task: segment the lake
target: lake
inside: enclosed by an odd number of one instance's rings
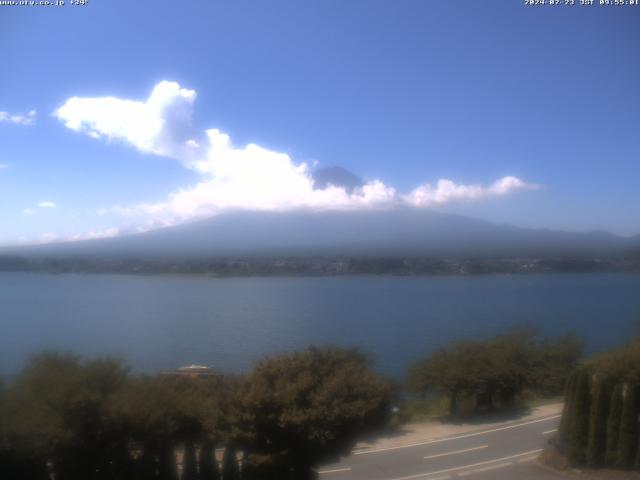
[[[400,378],[411,362],[452,340],[496,334],[513,325],[533,325],[550,334],[574,332],[584,337],[590,352],[622,344],[633,334],[640,316],[640,275],[611,274],[450,277],[355,277],[221,278],[173,276],[62,275],[21,273],[0,273],[0,373],[14,375],[32,353],[47,349],[71,351],[84,355],[108,354],[120,357],[136,371],[152,372],[198,362],[229,373],[247,370],[255,360],[270,353],[300,348],[313,344],[357,345],[372,355],[377,370]]]

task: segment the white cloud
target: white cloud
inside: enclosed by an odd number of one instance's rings
[[[56,208],[56,204],[54,202],[50,201],[43,201],[36,205],[40,208],[44,208],[49,209]]]
[[[518,178],[511,176],[506,176],[496,181],[488,187],[476,184],[472,185],[457,184],[450,180],[440,179],[435,186],[427,184],[418,187],[408,194],[401,196],[406,203],[415,207],[428,207],[435,206],[457,201],[462,201],[477,200],[489,197],[502,196],[513,192],[517,190],[528,189],[536,189],[540,186],[526,183]]]
[[[180,87],[179,83],[163,81],[157,85],[145,101],[125,100],[113,97],[84,98],[72,97],[53,113],[70,129],[87,134],[95,138],[124,141],[144,153],[166,156],[177,160],[201,177],[197,183],[170,193],[166,201],[98,210],[100,216],[110,212],[128,216],[142,216],[146,221],[138,228],[147,229],[162,225],[171,225],[187,219],[209,216],[225,211],[241,209],[279,211],[298,209],[327,210],[379,209],[403,205],[425,208],[462,200],[477,200],[492,196],[502,196],[520,189],[536,188],[515,177],[505,177],[488,186],[459,184],[447,179],[438,180],[435,187],[429,184],[420,186],[408,194],[400,194],[393,188],[378,180],[373,180],[349,193],[343,188],[330,185],[323,189],[314,189],[311,171],[306,163],[296,162],[287,154],[270,150],[255,144],[238,147],[233,145],[228,135],[216,129],[209,129],[199,133],[191,125],[192,111],[197,92]]]
[[[32,208],[25,208],[23,211],[24,214],[31,216],[36,214],[37,212],[36,208],[41,209],[51,209],[56,208],[56,204],[54,202],[50,201],[42,201],[34,207]]]
[[[125,141],[144,153],[151,153],[184,160],[197,153],[200,144],[193,138],[189,137],[191,126],[192,105],[196,97],[196,91],[181,88],[178,83],[163,81],[158,84],[145,102],[118,99],[114,97],[82,98],[72,97],[54,112],[55,116],[64,122],[67,127],[75,131],[83,132],[93,137]]]
[[[10,168],[12,166],[9,164],[0,164],[0,170],[2,170]]]
[[[106,228],[108,229],[90,231],[86,233],[76,234],[78,233],[70,234],[45,233],[35,237],[21,236],[17,238],[18,243],[26,245],[43,244],[55,242],[71,242],[104,238],[108,238],[117,236],[123,233],[134,233],[139,230],[127,230],[119,228]]]
[[[60,238],[57,234],[53,233],[45,233],[41,235],[40,236],[38,242],[39,243],[49,243],[57,240]]]
[[[64,237],[64,241],[78,241],[95,239],[104,238],[108,238],[118,236],[122,231],[118,228],[108,228],[103,230],[95,231],[91,231],[87,233],[83,234],[75,234]]]
[[[5,122],[26,126],[34,125],[36,116],[37,113],[36,110],[32,110],[25,114],[11,114],[4,111],[0,111],[0,123]]]

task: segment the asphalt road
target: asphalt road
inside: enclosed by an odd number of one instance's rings
[[[560,478],[554,474],[537,466],[534,462],[545,445],[548,438],[555,432],[559,419],[559,414],[520,422],[514,422],[489,429],[430,441],[384,448],[363,450],[356,451],[338,463],[324,466],[318,470],[321,480],[446,480],[467,477],[474,480],[497,480],[504,479],[533,480],[548,480]]]

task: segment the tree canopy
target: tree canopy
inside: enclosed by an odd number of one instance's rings
[[[390,392],[388,383],[369,368],[367,358],[357,350],[333,348],[310,348],[304,351],[281,355],[259,362],[240,389],[239,403],[242,430],[241,441],[253,451],[280,454],[287,458],[298,479],[308,478],[310,467],[322,461],[333,459],[349,452],[356,440],[358,434],[380,425],[386,420],[390,409]]]
[[[450,399],[450,413],[457,414],[459,399],[473,398],[477,409],[490,409],[495,407],[512,405],[518,395],[526,388],[539,391],[545,395],[561,395],[567,376],[580,357],[583,343],[575,337],[569,336],[554,339],[542,338],[533,331],[517,329],[491,339],[459,341],[416,362],[410,369],[408,382],[410,390],[422,396],[434,393],[447,395]]]
[[[638,416],[640,412],[640,336],[623,347],[613,351],[599,355],[575,370],[567,383],[566,401],[560,428],[558,443],[560,449],[568,453],[571,461],[577,465],[586,465],[598,467],[640,468],[640,431],[638,427]]]
[[[71,354],[44,353],[34,357],[15,381],[0,390],[0,478],[10,480],[44,480],[54,473],[57,480],[128,480],[177,480],[178,464],[182,466],[182,478],[189,480],[217,480],[222,472],[226,478],[241,478],[236,455],[264,454],[272,457],[272,471],[291,472],[303,479],[317,462],[349,452],[358,434],[383,423],[389,411],[389,390],[386,381],[370,369],[366,357],[356,350],[311,348],[304,351],[268,358],[258,363],[253,371],[243,378],[209,376],[159,375],[149,376],[131,375],[120,362],[108,358],[85,361]],[[223,464],[216,463],[214,450],[225,446]],[[250,465],[244,478],[249,478]]]

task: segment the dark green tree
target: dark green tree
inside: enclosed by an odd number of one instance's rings
[[[562,392],[567,377],[581,354],[581,343],[573,337],[562,337],[558,339],[541,339],[534,331],[526,329],[516,329],[491,339],[456,342],[448,348],[435,352],[428,357],[415,363],[410,369],[408,385],[411,391],[423,397],[431,393],[446,395],[450,400],[450,414],[456,414],[459,398],[474,397],[477,410],[512,406],[525,389],[535,390],[544,395],[556,395]]]
[[[634,383],[629,382],[625,384],[623,391],[623,404],[619,432],[617,465],[621,467],[628,468],[634,465],[635,458],[638,442],[638,386]]]
[[[219,470],[217,460],[215,457],[214,446],[213,442],[206,440],[201,444],[199,461],[200,469],[200,480],[219,480]]]
[[[553,397],[563,395],[568,377],[576,366],[583,354],[584,344],[582,339],[574,335],[566,335],[555,338],[544,338],[534,345],[532,353],[534,357],[529,378],[529,386],[540,395],[547,397]]]
[[[313,477],[312,467],[323,461],[333,460],[350,452],[358,435],[386,423],[390,410],[390,391],[387,382],[370,369],[367,358],[357,350],[334,348],[312,348],[304,351],[276,356],[259,362],[243,384],[238,396],[240,434],[238,440],[247,452],[284,456],[295,479],[302,480]]]
[[[576,464],[584,464],[586,461],[586,449],[589,431],[591,374],[586,368],[582,368],[579,372],[578,376],[576,380],[574,397],[572,406],[573,412],[571,420],[570,443],[569,455],[572,462]]]
[[[571,428],[573,422],[572,418],[574,413],[574,407],[573,409],[576,386],[576,381],[579,375],[578,371],[574,371],[569,377],[566,383],[565,392],[563,412],[559,427],[559,436],[560,440],[563,445],[569,445]]]
[[[177,392],[173,378],[166,376],[144,376],[132,379],[126,392],[121,396],[119,406],[122,412],[126,416],[132,438],[141,446],[143,453],[141,464],[145,476],[157,474],[157,478],[164,480],[173,480],[177,478],[175,456],[181,417]]]
[[[607,438],[605,456],[605,465],[616,465],[618,458],[618,446],[620,427],[620,423],[622,414],[623,402],[623,394],[622,396],[623,387],[623,383],[618,383],[613,390],[610,402],[608,418],[607,419]]]
[[[607,416],[609,409],[610,392],[609,385],[606,380],[602,375],[596,375],[593,384],[593,393],[589,424],[589,435],[586,456],[587,465],[591,467],[601,467],[604,463],[604,458],[606,450]]]
[[[126,446],[127,439],[121,423],[113,408],[113,400],[126,385],[127,372],[118,361],[103,359],[81,362],[76,356],[51,353],[43,353],[33,358],[17,380],[7,400],[7,407],[14,444],[21,445],[31,458],[38,458],[43,469],[45,463],[51,462],[57,479],[62,480],[79,478],[90,479],[104,478],[116,471],[125,479],[129,468],[130,460]]]
[[[181,480],[199,480],[198,469],[198,464],[194,445],[191,441],[187,441],[184,446],[182,464],[182,471]]]
[[[222,474],[223,480],[237,480],[240,478],[240,474],[239,467],[237,459],[237,451],[235,447],[231,444],[227,445],[224,451],[222,465]]]

